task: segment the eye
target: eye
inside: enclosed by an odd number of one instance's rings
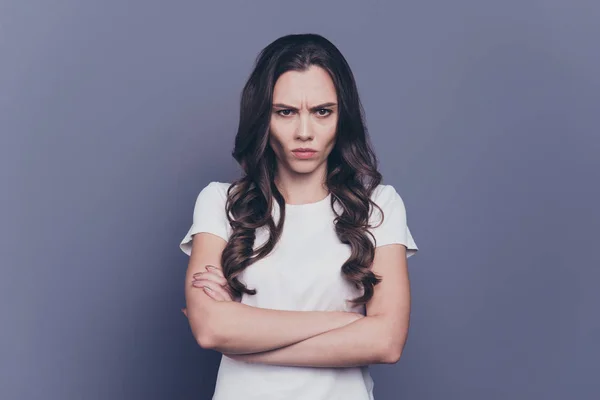
[[[322,108],[322,109],[317,110],[317,114],[322,117],[328,116],[332,111],[329,109]]]
[[[282,116],[290,116],[293,112],[293,110],[287,109],[281,109],[283,110],[278,110],[277,113],[278,114]]]

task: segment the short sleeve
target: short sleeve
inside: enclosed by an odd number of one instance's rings
[[[370,218],[370,224],[375,227],[370,229],[375,238],[375,244],[377,247],[389,244],[393,244],[397,243],[405,245],[407,249],[407,257],[414,255],[418,250],[407,223],[407,216],[404,202],[393,186],[389,185],[380,185],[373,191],[372,200],[383,210],[383,221],[380,226],[376,226],[381,222],[381,214],[379,210],[374,207]]]
[[[180,249],[189,256],[191,255],[192,243],[192,236],[197,233],[204,232],[210,233],[218,236],[228,241],[231,234],[231,228],[226,216],[226,209],[227,189],[230,184],[213,181],[203,188],[197,197],[193,212],[192,224],[187,233],[180,243]]]

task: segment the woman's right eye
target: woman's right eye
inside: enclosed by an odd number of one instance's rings
[[[278,114],[282,116],[290,116],[293,111],[288,109],[285,109],[277,111]]]

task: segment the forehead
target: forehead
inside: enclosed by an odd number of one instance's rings
[[[304,71],[287,71],[279,77],[275,85],[273,95],[273,102],[293,103],[298,104],[306,101],[310,103],[331,102],[335,102],[337,97],[335,87],[331,78],[325,70],[317,66],[312,66]]]

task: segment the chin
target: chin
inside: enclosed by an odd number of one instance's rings
[[[301,174],[308,174],[312,173],[318,169],[318,167],[322,164],[315,162],[311,162],[309,163],[305,162],[304,164],[298,165],[299,164],[289,166],[289,167],[294,173]]]
[[[307,174],[309,174],[315,171],[316,169],[317,168],[305,166],[307,167],[301,168],[291,168],[291,171],[296,174],[302,175]]]

